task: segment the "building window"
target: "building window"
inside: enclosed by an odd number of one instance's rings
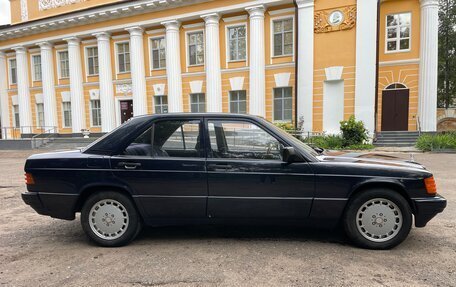
[[[154,96],[154,99],[155,113],[159,114],[168,113],[168,105],[167,96],[163,95],[156,95],[158,96]]]
[[[71,106],[71,102],[64,102],[62,103],[63,117],[63,126],[66,127],[71,127],[72,123]]]
[[[293,54],[293,18],[286,18],[288,19],[274,20],[273,23],[273,42],[274,56],[285,56]]]
[[[194,113],[205,112],[205,94],[203,93],[193,93],[195,94],[190,94],[190,100],[191,112]]]
[[[10,72],[10,84],[17,84],[17,64],[16,59],[11,59],[9,60]]]
[[[130,56],[129,43],[118,43],[117,46],[117,52],[118,68],[118,72],[121,73],[125,73],[130,72]]]
[[[42,76],[41,59],[41,55],[34,55],[32,56],[33,72],[33,81],[40,81],[42,80]]]
[[[63,51],[58,53],[59,57],[59,78],[68,78],[69,76],[69,62],[68,51]]]
[[[242,26],[230,27],[228,30],[229,59],[230,61],[234,61],[245,60],[246,58],[246,27],[247,26],[243,25]]]
[[[230,112],[233,113],[245,114],[247,109],[246,92],[245,90],[241,90],[237,91],[231,91],[229,92],[230,98]]]
[[[410,40],[411,18],[411,13],[399,13],[401,14],[387,15],[386,24],[386,48],[387,52],[404,51],[410,50]]]
[[[151,50],[152,68],[155,69],[161,69],[166,67],[166,56],[165,43],[165,39],[166,38],[162,37],[161,38],[157,38],[151,39]]]
[[[89,76],[98,75],[99,73],[98,51],[98,48],[96,47],[88,47],[86,48],[87,56],[87,71]]]
[[[13,105],[14,122],[14,127],[18,128],[20,127],[20,123],[19,106],[17,105]]]
[[[188,45],[189,61],[189,65],[199,65],[204,64],[204,36],[202,31],[198,31],[200,32],[189,33],[188,36]]]
[[[101,126],[101,107],[100,100],[92,100],[90,101],[91,107],[91,122],[93,127],[97,127]]]
[[[274,88],[274,121],[292,121],[292,88],[290,87],[285,87],[281,88]]]
[[[42,103],[38,103],[40,104],[36,104],[36,116],[37,126],[39,127],[43,127],[44,125],[44,104]]]

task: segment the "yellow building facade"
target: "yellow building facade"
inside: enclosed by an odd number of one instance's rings
[[[397,130],[413,131],[418,129],[432,131],[436,128],[437,51],[438,2],[434,0],[258,0],[150,0],[128,1],[102,0],[11,0],[12,25],[0,26],[0,97],[2,138],[49,132],[78,134],[87,129],[94,133],[108,132],[134,115],[170,112],[223,112],[256,114],[275,122],[292,122],[305,131],[338,133],[339,121],[354,115],[365,123],[370,132]]]

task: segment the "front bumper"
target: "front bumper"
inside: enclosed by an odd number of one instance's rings
[[[78,199],[78,195],[74,194],[59,194],[55,193],[35,192],[25,192],[21,195],[24,202],[28,205],[32,207],[38,214],[50,216],[54,218],[64,219],[69,220],[73,220],[75,217],[75,209]]]
[[[447,204],[447,200],[443,197],[439,195],[433,197],[423,198],[418,198],[412,199],[415,207],[415,227],[424,227],[431,219],[444,210]]]

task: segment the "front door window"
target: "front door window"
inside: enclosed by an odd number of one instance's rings
[[[252,123],[244,121],[219,121],[209,121],[208,125],[210,140],[210,144],[212,157],[216,158],[251,159],[280,160],[281,156],[280,152],[281,148],[279,141],[263,129]]]

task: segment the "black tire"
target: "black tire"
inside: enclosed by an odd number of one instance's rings
[[[396,191],[384,188],[376,188],[362,191],[354,196],[349,202],[346,209],[343,220],[343,226],[346,234],[351,240],[355,244],[363,248],[372,249],[390,249],[396,246],[405,240],[411,230],[412,224],[412,212],[410,206],[405,198]],[[363,212],[367,210],[365,204],[370,204],[375,199],[385,199],[382,204],[380,200],[373,203],[384,209],[384,205],[388,206],[395,217],[389,224],[377,222],[376,220],[382,221],[386,218],[380,217],[377,218],[372,215],[368,217],[366,211],[366,217],[363,218],[364,214],[358,214],[358,211]],[[379,226],[381,228],[383,224],[386,230],[390,230],[385,227],[392,227],[391,234],[387,233],[384,238],[377,238],[366,230],[362,225],[368,221],[374,226],[367,229],[374,229]],[[397,214],[396,206],[401,211]],[[388,201],[395,205],[387,205]],[[386,240],[382,242],[376,242],[379,240]],[[398,219],[401,214],[402,220]],[[401,222],[400,225],[395,222]],[[384,214],[380,213],[381,217]],[[371,208],[369,205],[367,208]],[[363,211],[361,209],[363,206]]]
[[[139,233],[142,227],[142,222],[134,204],[130,198],[122,193],[109,191],[102,191],[90,196],[85,202],[81,211],[81,224],[84,231],[88,238],[100,246],[109,247],[117,247],[126,245],[132,241]],[[106,238],[106,236],[101,234],[101,229],[99,232],[97,227],[93,227],[95,221],[94,217],[95,211],[91,217],[90,213],[96,204],[98,208],[100,202],[106,202],[114,206],[114,208],[118,208],[116,215],[120,212],[122,216],[120,222],[123,222],[121,229],[119,229],[118,234],[112,233],[112,238]],[[110,222],[105,224],[108,226],[112,222],[115,224],[116,217],[113,217],[114,221],[108,218]],[[109,218],[114,213],[111,214],[105,213]]]

